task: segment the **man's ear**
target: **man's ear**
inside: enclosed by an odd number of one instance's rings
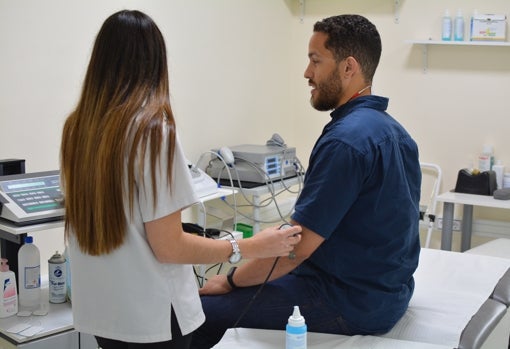
[[[351,56],[350,56],[345,59],[345,63],[343,69],[343,73],[345,78],[352,78],[352,76],[358,72],[360,68],[359,64],[355,58]]]

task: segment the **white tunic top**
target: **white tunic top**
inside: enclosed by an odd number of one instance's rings
[[[79,331],[107,338],[131,342],[157,342],[171,340],[171,307],[173,307],[183,335],[189,334],[202,324],[205,319],[200,300],[197,285],[191,265],[164,264],[157,261],[148,243],[143,223],[169,215],[198,201],[193,189],[189,170],[178,139],[175,146],[171,195],[166,174],[166,156],[163,154],[157,167],[156,180],[158,192],[156,204],[153,208],[152,184],[150,170],[149,153],[146,157],[145,174],[136,173],[136,184],[133,219],[129,224],[126,239],[122,246],[108,255],[96,256],[83,255],[71,233],[69,250],[72,280],[72,300],[74,327]],[[129,206],[126,199],[125,212],[129,216]],[[140,183],[145,182],[146,190]],[[166,149],[166,144],[162,144],[162,149]]]

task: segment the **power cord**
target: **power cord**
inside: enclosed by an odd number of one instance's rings
[[[274,262],[269,272],[264,281],[259,287],[256,292],[252,297],[250,301],[245,308],[241,314],[233,325],[233,329],[237,327],[239,323],[246,314],[253,304],[256,299],[263,289],[265,285],[266,285],[276,266],[280,258],[281,257],[276,257]]]
[[[280,258],[281,257],[276,257],[274,262],[269,272],[264,281],[259,287],[241,314],[236,321],[233,326],[233,329],[237,327],[239,323],[246,314],[253,304],[256,299],[259,295],[269,280]],[[283,223],[285,224],[280,225],[279,229],[286,229],[286,228],[291,226],[291,225],[287,223]],[[291,256],[289,253],[289,258],[291,258]]]
[[[207,154],[211,154],[213,155],[222,162],[224,166],[227,170],[227,172],[232,190],[233,197],[234,203],[234,226],[236,226],[237,222],[237,201],[235,193],[236,190],[233,183],[234,183],[230,170],[230,169],[227,163],[223,157],[218,153],[213,151],[206,151],[201,154],[195,166],[198,167],[200,162],[204,157]],[[209,162],[209,166],[211,165],[210,164],[213,159],[212,158]],[[206,169],[204,167],[203,171],[207,173]],[[220,186],[219,181],[218,179],[218,183],[217,184],[219,188]]]
[[[272,178],[258,166],[252,162],[246,159],[236,157],[236,161],[242,161],[251,167],[262,176],[265,178],[265,185],[267,186],[270,197],[257,204],[248,198],[243,187],[243,184],[237,169],[235,165],[231,166],[224,165],[224,167],[220,169],[217,178],[218,184],[220,187],[220,181],[224,170],[227,169],[232,188],[233,182],[231,175],[231,168],[233,169],[237,177],[236,181],[237,187],[245,200],[250,206],[258,208],[266,207],[273,203],[280,217],[272,221],[265,221],[256,219],[241,212],[236,212],[240,215],[252,221],[259,223],[274,223],[281,220],[286,221],[286,219],[292,212],[294,208],[294,204],[290,209],[289,212],[284,214],[282,212],[276,197],[281,194],[287,192],[299,195],[302,189],[304,178],[304,168],[298,158],[296,157],[293,164],[296,171],[296,176],[298,180],[298,188],[295,192],[285,182],[285,178],[281,176],[277,178]],[[237,202],[233,208],[227,200],[223,200],[226,205],[229,206],[235,210],[240,207],[245,207],[248,205],[237,205]],[[279,181],[283,185],[283,189],[278,192],[275,189],[275,181]],[[214,160],[210,160],[208,167],[211,167]]]
[[[208,238],[217,239],[222,232],[228,235],[233,239],[235,238],[233,234],[229,231],[221,229],[208,228],[206,229],[197,224],[191,223],[182,223],[183,230],[188,233],[199,235]],[[220,274],[223,267],[224,263],[216,263],[211,266],[201,273],[197,272],[195,265],[193,265],[193,271],[196,279],[199,286],[202,287],[207,280],[205,275],[215,268],[218,268],[216,275]]]

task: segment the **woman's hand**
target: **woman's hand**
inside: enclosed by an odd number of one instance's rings
[[[271,269],[275,262],[274,257],[289,256],[294,251],[294,247],[301,241],[302,226],[293,226],[280,229],[278,226],[265,229],[257,233],[253,237],[246,239],[238,240],[243,257],[254,260],[246,262],[253,266],[252,271],[248,270],[248,274],[245,273],[247,265],[243,265],[238,268],[235,274],[235,283],[240,287],[252,286],[260,284],[267,277],[268,270]],[[215,275],[207,281],[203,287],[199,290],[200,295],[219,295],[228,293],[233,290],[227,280],[226,275]],[[294,268],[298,261],[293,261],[290,267],[285,270]],[[289,263],[282,263],[286,265]]]
[[[302,227],[297,225],[295,226],[291,226],[281,229],[278,226],[267,228],[257,233],[251,238],[240,240],[238,241],[241,252],[245,258],[265,258],[283,256],[287,256],[293,251],[295,246],[300,242]]]

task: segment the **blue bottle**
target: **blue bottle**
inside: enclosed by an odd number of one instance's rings
[[[452,20],[450,15],[449,10],[445,10],[445,13],[442,20],[442,40],[445,41],[451,41],[452,39]]]
[[[454,41],[464,41],[464,20],[461,9],[460,11],[459,9],[455,18]]]
[[[307,349],[307,328],[304,317],[300,313],[299,306],[294,306],[293,314],[289,317],[288,322],[286,326],[286,349]]]

